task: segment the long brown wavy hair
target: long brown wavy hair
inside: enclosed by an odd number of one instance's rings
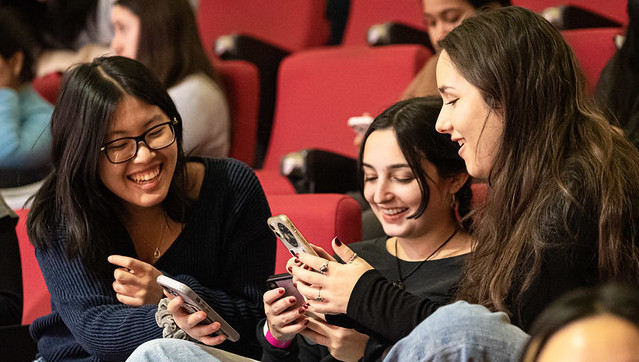
[[[458,298],[508,312],[507,299],[521,297],[538,275],[545,249],[577,242],[585,234],[597,240],[597,245],[592,245],[593,263],[598,264],[599,279],[624,279],[636,282],[639,278],[639,249],[637,243],[637,228],[639,224],[639,151],[602,114],[586,91],[584,76],[573,53],[557,29],[536,13],[517,7],[507,7],[482,13],[466,20],[447,35],[439,44],[448,54],[456,68],[464,78],[480,90],[486,104],[503,116],[504,130],[495,161],[488,178],[490,190],[485,204],[474,216],[476,245],[467,263],[458,294]]]

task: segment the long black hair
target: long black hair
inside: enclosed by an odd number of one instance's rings
[[[422,166],[422,161],[424,157],[436,167],[440,176],[447,177],[467,172],[464,160],[458,155],[459,145],[451,141],[449,136],[441,134],[436,131],[435,126],[442,104],[441,97],[417,97],[398,102],[385,110],[376,117],[365,133],[359,153],[360,190],[363,190],[364,179],[362,165],[364,148],[369,135],[377,130],[392,129],[395,133],[398,144],[408,164],[416,178],[422,195],[420,206],[410,218],[419,218],[427,208],[429,197],[429,192],[427,181],[428,176]],[[471,208],[472,196],[470,177],[455,195],[459,213],[462,218],[468,214]],[[470,225],[469,220],[463,218],[463,225],[467,230]]]
[[[101,155],[100,148],[106,141],[109,128],[117,108],[126,96],[133,96],[148,104],[157,106],[171,119],[175,118],[179,121],[175,127],[178,155],[176,168],[168,194],[162,204],[168,216],[177,221],[184,221],[190,202],[186,196],[185,157],[182,148],[182,122],[173,102],[163,86],[148,69],[138,62],[124,57],[97,57],[92,63],[82,64],[69,71],[63,80],[60,93],[51,119],[53,169],[34,198],[27,222],[28,233],[31,241],[37,248],[46,248],[54,236],[66,238],[66,250],[68,258],[81,257],[87,267],[104,264],[115,224],[121,225],[119,209],[120,199],[105,187],[99,178],[98,169]]]

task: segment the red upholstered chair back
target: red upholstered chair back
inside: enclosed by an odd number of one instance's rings
[[[562,5],[574,5],[606,17],[621,23],[622,24],[628,24],[627,5],[627,1],[621,0],[511,0],[511,4],[532,10],[539,13],[549,7],[556,7]]]
[[[276,113],[270,142],[263,169],[275,170],[279,168],[280,158],[285,154],[307,148],[317,148],[331,151],[348,156],[355,157],[358,151],[353,144],[354,134],[347,124],[347,118],[369,112],[374,116],[397,101],[402,92],[430,55],[425,48],[415,45],[396,45],[381,47],[347,47],[316,49],[294,54],[283,61],[280,69]]]
[[[51,104],[55,104],[58,96],[59,90],[63,76],[63,73],[59,72],[53,72],[47,75],[35,78],[32,83],[33,86],[36,91],[41,96]]]
[[[271,209],[272,215],[286,214],[310,243],[320,246],[326,250],[329,254],[333,254],[331,242],[336,235],[343,243],[349,243],[361,240],[362,225],[361,220],[361,210],[359,204],[351,197],[340,194],[298,194],[294,195],[267,195]],[[286,272],[285,266],[291,255],[278,239],[275,273],[282,273]]]
[[[28,238],[26,228],[26,221],[28,213],[27,209],[15,210],[19,217],[16,229],[18,239],[20,247],[22,269],[23,289],[24,298],[22,324],[25,325],[30,324],[37,318],[45,315],[51,313],[50,296],[42,274],[36,259],[33,247]]]
[[[342,42],[343,45],[366,45],[367,30],[373,25],[391,21],[405,24],[424,31],[427,31],[423,21],[421,2],[416,0],[351,0],[350,5],[349,14]]]
[[[511,0],[511,4],[517,6],[523,7],[539,13],[545,9],[549,7],[553,7],[561,5],[570,1],[562,0]]]
[[[573,50],[584,72],[589,90],[593,92],[602,70],[611,57],[613,56],[617,49],[614,40],[616,35],[622,34],[622,29],[618,28],[592,28],[588,29],[562,30],[562,34]]]
[[[326,0],[275,0],[265,1],[243,0],[200,0],[197,15],[198,24],[203,44],[207,52],[212,52],[215,41],[219,36],[234,33],[250,35],[290,51],[294,51],[309,47],[325,45],[328,41],[329,25],[326,16]]]
[[[432,54],[419,45],[394,45],[381,47],[339,47],[316,49],[296,53],[286,58],[281,64],[278,82],[277,104],[272,132],[263,167],[257,173],[267,194],[274,192],[295,192],[287,180],[279,175],[280,160],[285,154],[309,148],[321,149],[352,157],[356,157],[358,149],[353,145],[354,134],[347,124],[348,118],[368,112],[374,116],[397,101],[405,88]]]
[[[214,65],[223,83],[230,109],[231,119],[231,143],[229,156],[235,158],[253,166],[257,140],[257,129],[259,105],[259,75],[257,67],[250,62],[237,60],[214,61]]]

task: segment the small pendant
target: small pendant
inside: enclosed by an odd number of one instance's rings
[[[405,288],[405,286],[403,282],[401,281],[396,281],[392,283],[392,285],[398,288],[398,289],[403,291]]]
[[[154,258],[157,259],[161,256],[161,252],[160,252],[159,248],[156,248],[153,254]]]

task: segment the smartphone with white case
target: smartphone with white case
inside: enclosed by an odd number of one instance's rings
[[[270,228],[293,256],[297,253],[304,252],[316,256],[318,255],[302,234],[288,217],[287,215],[277,215],[269,218],[267,222]]]
[[[206,319],[201,323],[205,324],[209,324],[217,321],[221,326],[219,330],[212,335],[224,334],[229,341],[236,342],[240,337],[239,333],[233,328],[211,307],[188,286],[178,281],[163,275],[161,275],[156,278],[158,284],[166,291],[173,296],[181,296],[184,302],[182,307],[190,313],[194,313],[198,311],[204,311],[207,315]]]

